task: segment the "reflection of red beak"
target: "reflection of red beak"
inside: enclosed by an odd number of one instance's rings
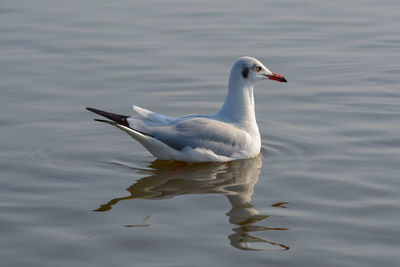
[[[271,74],[273,75],[264,75],[267,77],[272,80],[278,81],[281,82],[287,82],[287,81],[282,75],[274,73]]]

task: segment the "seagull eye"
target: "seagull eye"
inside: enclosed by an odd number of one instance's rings
[[[256,68],[256,72],[258,72],[262,69],[261,68],[260,66],[256,66],[255,70]]]

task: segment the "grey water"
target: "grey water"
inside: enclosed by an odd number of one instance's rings
[[[0,255],[2,266],[398,266],[400,259],[400,30],[400,2],[395,0],[303,1],[284,0],[280,1],[95,1],[5,0],[0,3]],[[119,129],[91,120],[98,117],[84,109],[89,106],[121,114],[133,114],[132,104],[172,116],[215,113],[224,101],[230,67],[239,56],[255,56],[272,71],[284,75],[288,80],[287,84],[264,80],[255,87],[256,115],[262,138],[262,154],[254,159],[224,163],[191,164],[158,161],[140,145]]]

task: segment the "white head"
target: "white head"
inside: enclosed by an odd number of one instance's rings
[[[281,75],[272,72],[268,69],[260,62],[256,59],[251,57],[240,57],[233,66],[231,72],[231,77],[240,75],[243,80],[248,82],[252,84],[260,80],[269,79],[281,82],[287,82],[287,80]]]
[[[258,137],[253,140],[259,140],[259,133],[255,118],[254,101],[253,88],[254,90],[254,83],[260,80],[270,79],[281,82],[287,82],[287,80],[281,75],[272,72],[256,59],[251,57],[241,57],[236,61],[231,70],[229,80],[228,93],[221,110],[216,114],[224,120],[240,122],[248,129],[252,129],[253,134]],[[259,152],[259,143],[256,147],[257,153]]]

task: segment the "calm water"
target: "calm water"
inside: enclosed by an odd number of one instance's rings
[[[399,1],[281,1],[277,2],[253,1],[204,1],[190,4],[186,1],[6,1],[0,2],[0,169],[0,257],[3,266],[398,266],[400,241],[400,31]],[[237,58],[244,55],[255,56],[273,71],[284,75],[290,81],[286,84],[267,81],[257,84],[255,93],[258,125],[262,136],[262,156],[254,159],[221,164],[187,164],[156,161],[144,148],[118,129],[91,120],[96,117],[83,108],[91,106],[123,114],[132,114],[131,105],[136,104],[171,116],[198,113],[212,114],[218,110],[224,99],[230,67]]]

